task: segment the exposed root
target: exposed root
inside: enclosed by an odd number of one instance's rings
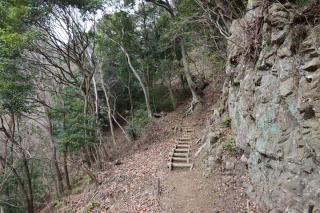
[[[198,103],[200,102],[199,99],[196,99],[194,97],[190,105],[185,113],[185,116],[191,115],[193,112],[193,110]]]

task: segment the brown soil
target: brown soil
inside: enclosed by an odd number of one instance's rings
[[[201,157],[195,157],[195,153],[202,144],[195,144],[202,136],[206,121],[211,111],[212,105],[215,101],[210,88],[206,88],[205,99],[207,102],[202,104],[192,115],[183,119],[183,123],[194,129],[191,161],[194,165],[193,170],[185,169],[175,169],[171,172],[167,167],[168,154],[172,150],[175,139],[182,135],[182,131],[175,131],[182,124],[174,118],[177,116],[182,116],[188,104],[181,104],[176,111],[169,113],[165,116],[159,119],[149,127],[147,132],[140,139],[137,143],[136,150],[129,152],[120,159],[121,165],[114,165],[109,169],[98,174],[99,180],[103,183],[97,187],[88,184],[84,186],[81,194],[74,194],[65,199],[58,212],[103,212],[107,213],[144,212],[186,213],[241,212],[259,212],[256,207],[249,201],[242,185],[246,181],[246,177],[237,177],[234,175],[227,175],[218,169],[214,170],[208,175],[204,175],[206,168]],[[156,195],[155,191],[156,179],[160,179],[160,196]]]

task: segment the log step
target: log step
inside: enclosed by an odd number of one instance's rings
[[[178,144],[174,146],[177,148],[190,148],[190,145],[184,144]]]
[[[189,154],[187,153],[174,153],[173,152],[169,153],[169,156],[172,157],[188,157]]]
[[[177,140],[182,141],[190,141],[192,139],[190,138],[180,138]]]
[[[175,151],[174,152],[176,153],[181,152],[179,153],[183,152],[181,153],[189,152],[189,149],[181,149],[177,148],[173,150]]]
[[[191,169],[193,168],[193,164],[191,163],[174,163],[170,162],[169,161],[168,166],[171,171],[174,167],[179,168],[184,168],[189,167]]]
[[[176,143],[180,145],[187,145],[192,144],[188,141],[178,141],[177,139]]]
[[[189,158],[181,157],[173,157],[170,159],[172,163],[172,161],[182,162],[186,162],[189,163]]]

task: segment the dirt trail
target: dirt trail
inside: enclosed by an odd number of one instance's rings
[[[207,212],[211,211],[214,207],[210,201],[210,199],[212,192],[210,187],[206,187],[203,183],[200,170],[194,168],[190,170],[186,168],[175,168],[170,172],[169,172],[163,177],[162,182],[162,195],[160,198],[160,202],[163,212],[173,212],[182,213],[187,212]],[[196,142],[201,135],[198,135],[199,132],[198,127],[194,120],[184,118],[181,122],[177,121],[177,125],[181,127],[188,127],[193,130],[193,131],[187,135],[191,135],[191,150],[195,149]],[[185,137],[185,132],[181,131],[176,134],[176,140],[180,137]],[[194,161],[193,156],[194,153],[190,152],[191,163],[196,163],[192,161]],[[183,109],[180,109],[176,114],[183,113]]]
[[[253,209],[253,205],[249,203],[242,184],[245,177],[238,177],[225,174],[218,169],[214,170],[209,174],[205,175],[207,166],[203,162],[202,157],[195,157],[195,154],[201,145],[196,143],[203,133],[202,131],[203,127],[201,124],[205,123],[207,112],[201,110],[188,117],[183,119],[182,123],[177,125],[189,126],[194,130],[192,135],[193,141],[191,148],[191,163],[194,163],[194,168],[190,171],[187,169],[174,169],[172,172],[166,171],[161,179],[162,189],[162,193],[160,199],[161,212],[180,213],[192,213],[237,212],[249,212],[251,213],[259,211]],[[179,132],[174,136],[177,138],[183,136],[183,132]],[[178,114],[183,113],[183,108],[176,110]]]

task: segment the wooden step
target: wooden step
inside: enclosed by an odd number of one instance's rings
[[[177,148],[190,148],[190,145],[184,144],[178,144],[174,146]]]
[[[174,145],[174,149],[177,148],[191,148],[190,144],[186,142],[179,143],[179,141],[176,142],[178,143]]]
[[[171,162],[175,161],[180,162],[185,162],[189,163],[189,158],[183,157],[171,157],[170,160]]]
[[[173,152],[178,153],[186,153],[187,152],[188,154],[189,150],[190,149],[184,149],[180,148],[182,149],[177,148],[173,150],[175,151]]]
[[[192,138],[182,137],[184,138],[180,138],[177,140],[182,141],[190,141],[191,139]]]
[[[190,155],[187,153],[177,153],[171,152],[170,154],[169,152],[169,157],[187,157]]]
[[[190,168],[190,171],[193,167],[193,164],[191,163],[174,163],[170,162],[169,161],[168,166],[171,171],[174,167],[179,168]]]
[[[176,143],[179,144],[184,145],[182,144],[188,145],[192,143],[189,141],[180,141],[176,140]]]

